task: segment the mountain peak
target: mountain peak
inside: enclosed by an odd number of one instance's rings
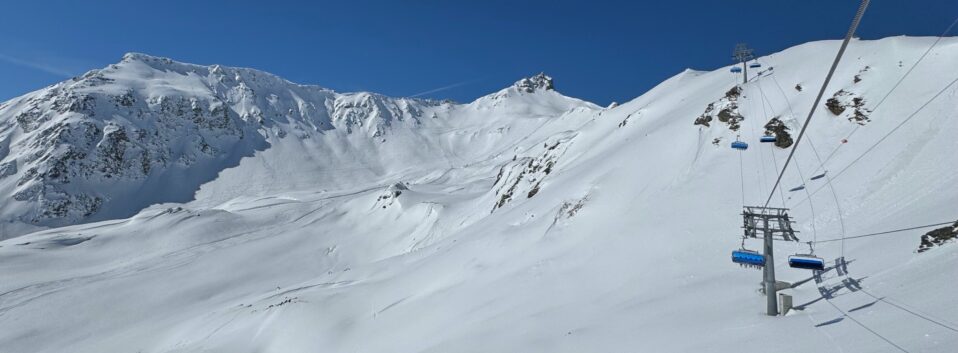
[[[552,77],[551,77],[541,72],[534,76],[522,79],[514,83],[514,86],[520,91],[528,93],[532,93],[539,89],[550,90],[554,90]]]
[[[154,61],[172,61],[172,59],[161,57],[151,55],[142,53],[134,52],[129,52],[124,54],[121,61],[141,61],[145,62]]]

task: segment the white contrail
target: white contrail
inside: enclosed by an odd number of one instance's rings
[[[0,53],[0,60],[8,63],[41,71],[51,74],[66,77],[72,77],[76,75],[73,73],[68,70],[40,63],[34,61],[26,60]]]
[[[416,97],[424,95],[438,92],[462,86],[473,83],[480,80],[474,79],[473,80],[469,80],[437,88],[422,92],[409,96],[410,97]]]

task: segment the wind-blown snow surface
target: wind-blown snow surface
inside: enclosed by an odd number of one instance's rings
[[[70,81],[3,104],[2,163],[18,160],[0,186],[9,195],[28,183],[69,195],[100,197],[102,206],[91,216],[67,212],[64,217],[37,218],[36,228],[101,219],[105,220],[38,231],[0,242],[0,348],[12,352],[314,352],[442,352],[565,351],[569,352],[738,351],[749,345],[777,352],[884,352],[896,349],[857,324],[854,319],[910,352],[951,352],[958,344],[958,333],[898,308],[902,307],[958,328],[958,246],[948,244],[917,255],[920,231],[846,241],[847,277],[828,271],[822,284],[809,281],[787,291],[801,309],[781,318],[764,316],[764,297],[757,293],[760,271],[742,269],[729,262],[729,252],[739,247],[741,201],[739,155],[727,146],[738,134],[752,146],[742,154],[747,204],[762,203],[788,151],[756,142],[766,121],[778,115],[795,136],[840,42],[812,42],[758,60],[765,66],[733,102],[744,119],[737,133],[716,119],[707,127],[692,123],[741,79],[723,68],[713,72],[685,71],[634,100],[607,110],[558,94],[542,76],[464,105],[382,97],[367,93],[341,94],[310,86],[299,86],[253,70],[192,66],[136,54],[98,73],[108,83],[72,89]],[[837,197],[824,188],[805,203],[800,192],[773,198],[772,206],[790,205],[802,240],[833,238],[841,234],[836,198],[848,235],[956,219],[958,130],[954,65],[958,60],[958,39],[945,38],[879,107],[875,106],[935,39],[899,37],[852,43],[826,94],[850,107],[837,117],[822,104],[783,184],[793,188],[819,167],[811,145],[825,158],[855,126],[864,123],[828,163]],[[53,141],[99,157],[108,125],[163,135],[136,148],[169,148],[166,162],[152,159],[150,172],[122,167],[106,182],[98,163],[72,175],[76,183],[31,177],[17,187],[26,170],[57,165],[43,162],[64,156],[32,142],[48,125],[71,120],[97,124],[100,140],[84,145],[75,139]],[[82,90],[99,102],[128,92],[145,118],[132,118],[124,107],[56,110],[38,98],[34,131],[11,120],[34,99],[60,87],[65,95]],[[804,244],[778,243],[776,256],[779,280],[806,281],[811,273],[787,268],[787,254],[808,251]],[[3,215],[29,222],[46,200],[40,194],[2,204]],[[894,134],[842,174],[838,172],[940,91],[941,95]],[[815,252],[830,261],[843,254],[839,241],[820,245]],[[852,316],[846,318],[823,298],[819,288],[832,293],[831,303]],[[208,123],[214,109],[225,117],[220,125]],[[252,87],[255,75],[260,85],[236,97],[236,87]],[[825,184],[823,179],[807,182],[810,192]],[[218,152],[204,156],[201,140]],[[94,163],[80,157],[72,170]],[[7,238],[29,229],[11,226]],[[856,120],[855,109],[869,116],[867,121]]]

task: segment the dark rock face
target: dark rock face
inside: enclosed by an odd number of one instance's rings
[[[27,99],[24,106],[15,116],[18,126],[30,137],[16,147],[32,151],[22,162],[26,170],[19,175],[14,200],[37,203],[35,212],[23,220],[36,224],[52,221],[56,224],[69,223],[96,214],[110,197],[101,192],[100,183],[114,181],[127,183],[145,180],[154,169],[168,169],[174,165],[189,166],[200,154],[213,159],[223,154],[211,145],[210,139],[228,145],[240,141],[245,134],[225,107],[224,102],[203,102],[183,97],[155,97],[141,100],[132,90],[116,95],[99,92],[77,93],[107,80],[81,81],[54,87],[43,94]],[[5,173],[17,173],[14,165],[5,167]],[[86,75],[96,79],[95,73]]]
[[[525,78],[516,82],[515,87],[522,92],[531,93],[535,92],[537,89],[552,90],[554,89],[553,83],[553,79],[543,73],[541,73],[529,78]]]
[[[710,103],[706,108],[704,113],[700,116],[694,121],[693,125],[702,125],[706,127],[710,127],[710,123],[713,118],[711,114],[714,109],[714,103]]]
[[[788,127],[778,117],[774,117],[764,126],[766,135],[774,135],[776,138],[775,146],[784,149],[790,147],[794,142],[788,131]]]
[[[853,100],[852,105],[855,109],[853,115],[849,117],[849,121],[853,121],[861,125],[863,125],[871,120],[870,119],[867,113],[871,112],[865,108],[864,109],[865,102],[863,98],[859,97],[855,97]]]
[[[853,83],[857,84],[863,80],[862,75],[870,70],[870,66],[866,66],[857,73],[853,78]]]
[[[12,161],[0,164],[0,179],[16,174],[18,170],[16,161]]]
[[[725,93],[725,95],[717,101],[709,104],[706,108],[702,115],[696,118],[692,125],[700,125],[710,127],[710,123],[715,119],[727,125],[730,130],[737,131],[741,128],[741,122],[746,118],[739,113],[737,103],[737,99],[741,96],[742,90],[739,86],[735,86]],[[714,113],[717,109],[718,113]]]
[[[941,246],[949,242],[953,242],[958,236],[958,221],[951,226],[935,229],[921,236],[921,243],[917,250],[919,253],[927,251],[936,246]]]
[[[728,100],[730,101],[734,101],[738,99],[741,95],[743,89],[739,86],[735,86],[725,93],[724,97]]]
[[[833,114],[840,117],[847,109],[852,108],[853,112],[847,119],[852,122],[862,125],[867,124],[870,120],[869,115],[871,111],[865,108],[866,102],[864,98],[860,96],[856,96],[852,93],[844,90],[839,90],[830,98],[825,103],[827,109]]]
[[[409,189],[405,184],[400,182],[401,183],[395,183],[385,189],[381,195],[377,197],[376,202],[374,207],[378,207],[384,209],[394,204],[402,194],[404,190],[405,191]]]
[[[826,102],[826,106],[831,113],[837,116],[842,114],[845,110],[845,106],[836,98],[829,98]]]
[[[493,187],[496,197],[496,201],[492,208],[492,212],[512,201],[524,192],[527,198],[532,198],[540,192],[544,180],[552,171],[559,158],[563,155],[574,135],[561,135],[553,140],[545,143],[542,147],[542,151],[536,157],[521,157],[501,167]]]
[[[744,120],[744,117],[738,113],[737,105],[733,103],[728,106],[720,111],[717,115],[718,121],[728,124],[729,129],[733,131],[738,131],[741,126],[740,122]]]

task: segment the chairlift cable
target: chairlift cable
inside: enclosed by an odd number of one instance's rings
[[[760,168],[756,174],[761,176],[760,191],[760,195],[771,189],[768,188],[768,177],[766,163],[764,159],[764,153],[760,147],[759,152],[756,156]],[[748,111],[750,115],[754,116],[753,111],[757,114],[757,109],[754,109],[754,102],[750,98],[747,103],[748,105]],[[756,131],[754,121],[748,123],[752,136],[756,136],[760,135]],[[743,94],[745,89],[743,85]],[[749,121],[749,118],[745,119]]]
[[[861,288],[859,290],[869,296],[877,300],[895,307],[913,315],[920,318],[933,323],[946,329],[950,330],[954,332],[958,332],[958,328],[953,327],[937,320],[931,318],[897,304],[889,300],[887,297],[881,298]]]
[[[768,112],[765,108],[767,103],[770,109],[770,110],[774,112],[774,108],[768,100],[765,94],[761,84],[762,80],[757,80],[756,85],[758,86],[761,97],[762,108],[764,116],[766,121],[770,120]],[[771,150],[771,158],[773,162],[774,170],[778,171],[778,166],[777,161],[775,157],[775,149],[774,144]],[[783,191],[780,185],[777,189],[781,199],[783,208],[786,207],[786,204]]]
[[[907,231],[932,227],[947,225],[951,225],[957,222],[954,221],[948,221],[950,222],[945,222],[930,224],[915,226],[904,228],[891,230],[872,233],[858,235],[839,238],[820,240],[815,241],[816,244],[834,242],[838,241],[862,238],[884,235]]]
[[[836,304],[832,303],[830,299],[826,298],[826,302],[827,302],[831,305],[837,310],[843,314],[843,316],[848,318],[866,330],[885,341],[887,343],[893,346],[903,352],[908,353],[910,352],[893,342],[865,325],[837,306]]]
[[[821,88],[797,137],[795,142],[778,176],[773,189],[779,185],[783,176],[789,165],[806,131],[820,101],[845,51],[857,28],[870,1],[871,0],[863,0],[844,39],[838,52],[826,76]],[[768,206],[774,193],[770,193],[765,203],[764,207]]]
[[[741,190],[742,198],[742,202],[743,208],[745,205],[745,200],[744,171],[742,151],[740,149],[738,152],[739,156],[740,168]]]

